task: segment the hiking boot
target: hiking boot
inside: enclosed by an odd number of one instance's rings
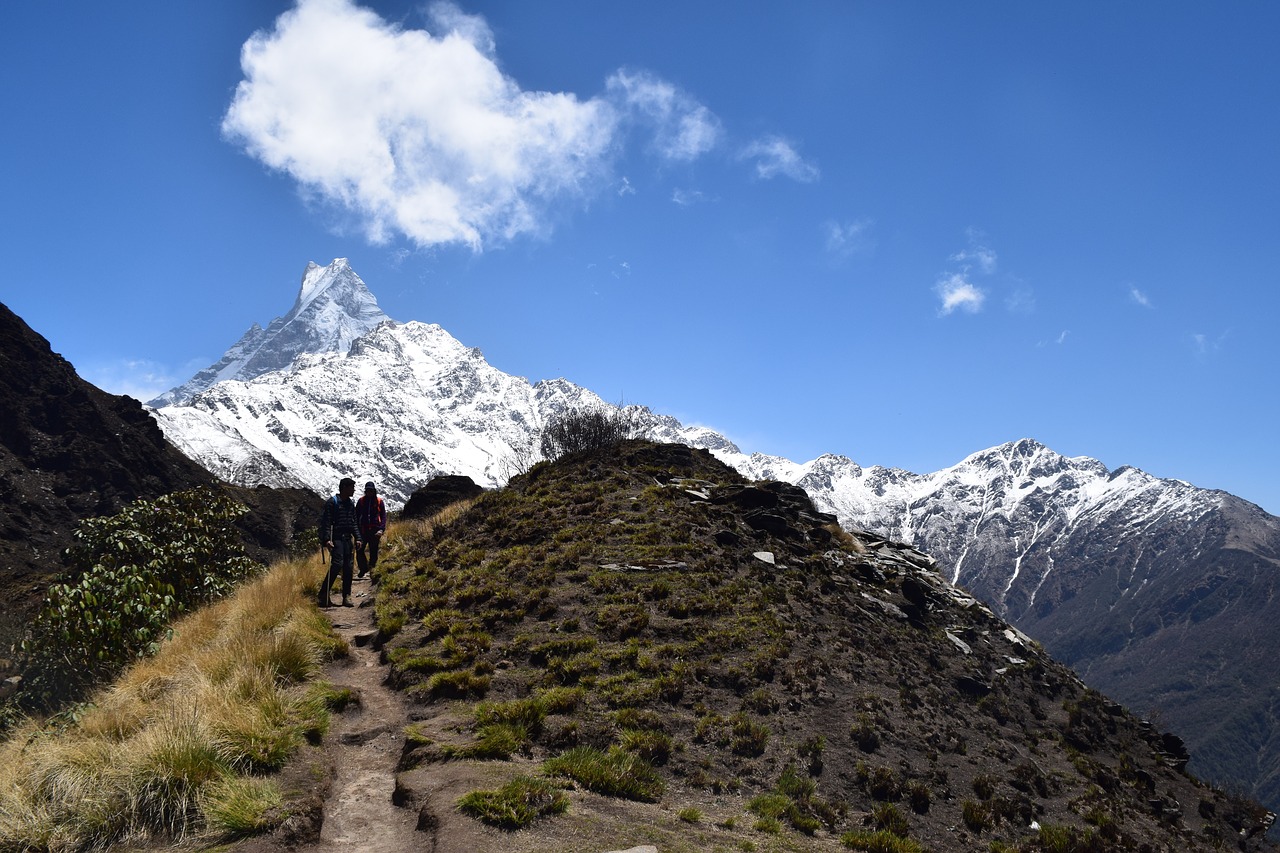
[[[354,607],[354,605],[351,601],[349,597],[344,596],[342,600],[341,607]]]
[[[331,599],[326,597],[319,600],[317,603],[320,608],[329,608],[333,606]]]

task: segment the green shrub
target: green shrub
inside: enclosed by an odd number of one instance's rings
[[[622,748],[639,756],[654,765],[662,765],[666,763],[675,749],[671,737],[661,732],[650,730],[639,729],[637,730],[623,730],[620,739],[620,744]]]
[[[75,580],[51,586],[29,633],[21,644],[25,673],[24,702],[48,708],[75,697],[118,672],[131,660],[153,654],[177,616],[228,592],[234,585],[262,567],[244,555],[240,535],[233,522],[248,508],[209,488],[198,488],[150,500],[135,501],[115,516],[84,520],[67,555],[78,576]]]
[[[815,794],[817,783],[812,779],[798,773],[793,764],[788,764],[781,775],[777,787],[778,792],[794,800],[807,800]]]
[[[649,763],[642,758],[617,747],[611,748],[607,753],[588,746],[579,746],[546,761],[543,766],[544,772],[568,777],[589,790],[603,795],[650,802],[657,801],[663,790],[662,781]]]
[[[737,754],[747,756],[758,756],[764,753],[770,736],[770,728],[766,725],[753,721],[744,714],[736,713],[730,719],[732,738],[730,745],[731,751]]]
[[[908,785],[907,793],[911,807],[917,814],[924,814],[928,812],[931,804],[932,792],[928,785],[918,780],[913,780]]]
[[[271,779],[228,775],[205,787],[200,794],[201,808],[211,828],[233,837],[253,834],[270,827],[269,813],[281,806],[283,799],[277,783]]]
[[[759,817],[754,825],[754,829],[760,832],[771,834],[779,834],[782,830],[782,825],[781,821],[773,817]]]
[[[847,833],[841,837],[841,844],[850,849],[864,851],[868,853],[924,853],[923,848],[916,842],[910,839],[900,837],[885,830],[873,832],[858,830]]]
[[[906,837],[909,833],[909,825],[906,819],[893,803],[879,803],[872,808],[872,819],[877,829],[885,830],[900,837]]]
[[[854,741],[863,752],[874,752],[880,746],[880,738],[873,718],[865,712],[859,714],[858,718],[851,727],[850,732]]]
[[[966,800],[962,803],[962,817],[965,824],[972,831],[979,833],[992,828],[993,820],[990,806],[984,803]]]
[[[763,818],[779,818],[785,815],[791,804],[791,799],[780,793],[775,792],[757,795],[749,801],[747,807],[748,811]]]
[[[864,762],[859,762],[856,769],[856,776],[859,782],[870,797],[875,800],[882,801],[897,801],[901,795],[901,785],[893,769],[882,765],[871,769]]]
[[[510,830],[522,828],[542,816],[564,813],[569,807],[568,797],[546,780],[523,776],[518,776],[507,782],[501,789],[472,791],[459,799],[458,806],[466,814],[491,825]]]
[[[677,814],[679,820],[690,823],[698,823],[702,817],[702,812],[695,807],[688,807],[680,810]]]
[[[481,697],[487,693],[491,680],[488,675],[482,675],[466,670],[441,672],[432,675],[427,681],[423,691],[432,698],[441,697],[458,698]]]

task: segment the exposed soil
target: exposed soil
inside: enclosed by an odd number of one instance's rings
[[[327,611],[337,633],[349,643],[350,655],[329,665],[323,677],[335,685],[351,687],[358,692],[359,701],[342,714],[334,715],[330,731],[324,740],[325,764],[333,769],[322,809],[318,840],[293,849],[312,851],[362,850],[371,853],[388,853],[431,848],[415,829],[416,815],[393,804],[396,766],[404,743],[403,730],[408,721],[404,699],[384,685],[386,672],[371,644],[374,634],[371,584],[368,578],[355,580],[352,597],[360,606],[353,608],[334,607]]]

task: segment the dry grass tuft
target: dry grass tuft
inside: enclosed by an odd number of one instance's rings
[[[283,561],[230,596],[181,620],[156,656],[137,663],[81,710],[78,720],[61,728],[30,721],[14,729],[0,749],[0,849],[79,849],[144,838],[228,837],[262,830],[280,805],[280,793],[272,781],[247,774],[279,768],[301,744],[327,727],[326,703],[307,687],[326,659],[346,654],[346,646],[310,602],[321,568],[316,560]]]

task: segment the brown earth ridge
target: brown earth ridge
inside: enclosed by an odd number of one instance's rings
[[[402,694],[408,721],[391,788],[376,794],[414,815],[415,850],[610,851],[648,844],[660,851],[885,849],[947,851],[1272,850],[1264,835],[1271,816],[1256,804],[1207,786],[1188,774],[1183,744],[1095,691],[983,605],[936,574],[932,558],[902,544],[846,535],[795,486],[749,482],[703,450],[629,441],[610,450],[537,465],[507,488],[454,507],[445,517],[399,529],[375,574],[377,644],[387,684]],[[461,812],[458,801],[471,790],[495,791],[517,776],[550,779],[567,797],[567,811],[516,830],[491,827]],[[592,758],[622,771],[612,781],[586,771]],[[325,843],[294,836],[287,843],[319,851]],[[320,834],[331,815],[327,804],[315,820]]]

